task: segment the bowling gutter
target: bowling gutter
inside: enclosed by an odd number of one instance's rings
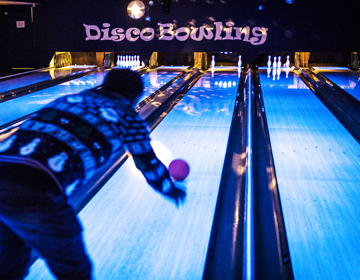
[[[243,241],[244,233],[245,193],[246,148],[246,135],[247,121],[246,98],[245,79],[246,73],[243,71],[240,76],[231,124],[228,141],[220,183],[216,206],[205,264],[203,279],[241,279],[243,271]]]
[[[233,115],[218,197],[208,250],[203,279],[216,279],[220,278],[233,279],[254,279],[261,278],[261,274],[270,279],[293,279],[293,274],[277,184],[266,118],[258,72],[254,71],[241,72],[241,75]],[[249,97],[254,102],[249,102]]]
[[[318,98],[339,121],[356,140],[360,145],[360,101],[355,98],[322,75],[318,73],[315,73],[308,69],[301,69],[301,70],[296,72],[296,73]]]
[[[255,239],[255,273],[257,278],[261,278],[261,275],[269,279],[294,279],[291,259],[280,197],[279,192],[268,126],[259,75],[259,71],[254,71],[253,80],[254,96],[255,108],[253,126],[253,165],[254,193]]]
[[[196,68],[191,68],[193,69],[188,69],[186,74],[180,79],[176,81],[169,87],[164,90],[159,90],[158,94],[156,95],[147,102],[139,113],[142,118],[146,120],[151,130],[153,130],[167,115],[177,104],[185,95],[190,89],[200,78],[204,73],[200,69]]]

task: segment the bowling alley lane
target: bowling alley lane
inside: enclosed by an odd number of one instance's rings
[[[94,275],[96,279],[202,279],[210,234],[230,127],[239,78],[236,69],[227,71],[215,71],[214,77],[209,71],[205,73],[188,93],[166,117],[152,133],[152,144],[159,158],[167,165],[175,158],[184,158],[190,164],[190,174],[185,181],[175,183],[180,187],[187,188],[187,198],[185,203],[178,208],[172,203],[151,189],[142,176],[135,168],[131,159],[126,162],[79,214],[85,230],[84,234],[87,248],[94,264]],[[31,274],[25,279],[49,279],[49,273],[42,261],[38,260],[31,268]]]
[[[314,67],[315,73],[319,72],[320,73],[347,92],[358,100],[360,101],[360,71],[357,72],[345,67]]]
[[[11,90],[30,85],[36,83],[49,80],[71,74],[92,68],[95,66],[88,67],[84,66],[65,66],[67,67],[55,68],[47,68],[43,70],[33,71],[19,74],[15,75],[10,79],[7,77],[0,77],[0,93]]]
[[[295,73],[290,72],[287,79],[283,70],[278,77],[266,74],[266,70],[260,70],[259,73],[270,137],[271,144],[286,230],[294,275],[295,280],[310,279],[360,279],[360,273],[360,225],[358,221],[360,214],[360,146],[348,132],[299,78]]]
[[[103,70],[97,72],[77,79],[71,80],[55,86],[23,96],[0,103],[0,127],[37,111],[56,99],[64,95],[75,94],[87,89],[89,89],[101,85],[109,69]],[[144,93],[142,99],[146,97],[158,89],[185,69],[185,67],[174,67],[170,68],[162,67],[158,68],[146,73],[142,76],[144,83]]]

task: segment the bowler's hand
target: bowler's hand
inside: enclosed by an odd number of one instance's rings
[[[162,189],[162,194],[169,198],[174,202],[177,207],[179,206],[179,204],[184,202],[186,197],[186,191],[182,189],[175,186],[171,179],[166,178],[163,180]]]

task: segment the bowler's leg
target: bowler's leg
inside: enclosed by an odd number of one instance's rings
[[[81,235],[74,237],[55,238],[49,237],[44,238],[37,244],[32,244],[44,259],[57,279],[63,280],[67,279],[76,280],[76,279],[87,280],[92,279],[91,274],[91,264],[87,255],[86,255]]]
[[[84,246],[82,238],[82,229],[77,218],[74,210],[66,201],[65,196],[55,196],[51,199],[47,199],[47,204],[39,206],[43,209],[35,215],[34,214],[32,221],[37,226],[32,228],[32,235],[26,234],[22,236],[45,260],[51,270],[57,278],[62,280],[69,279],[74,280],[79,279],[86,280],[91,279],[91,274],[92,266]]]
[[[26,276],[27,272],[27,266],[30,256],[31,248],[10,229],[1,221],[1,214],[0,217],[0,279],[22,279]]]

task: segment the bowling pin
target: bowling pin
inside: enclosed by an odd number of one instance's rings
[[[290,57],[288,54],[287,59],[287,63],[286,61],[287,67],[290,67]]]
[[[129,57],[127,54],[125,57],[125,68],[128,68],[129,66]]]
[[[238,62],[238,66],[241,70],[242,66],[242,57],[240,54]]]
[[[281,68],[281,56],[279,56],[278,59],[278,63],[277,64],[278,68]]]
[[[212,78],[214,75],[215,69],[212,65],[211,70]]]
[[[140,59],[138,54],[137,59],[137,67],[140,67]]]
[[[118,55],[117,58],[117,64],[116,62],[117,67],[120,67],[120,55]]]
[[[269,54],[268,59],[267,65],[269,69],[271,66],[271,57]]]
[[[277,80],[279,80],[280,79],[281,69],[279,66],[277,69]]]
[[[214,67],[215,65],[215,60],[214,55],[212,56],[211,67]]]
[[[275,55],[274,57],[273,68],[276,69],[277,65],[276,61],[277,59]]]
[[[267,76],[269,79],[271,72],[271,67],[268,67],[267,70]],[[271,63],[271,62],[270,61],[270,63]]]
[[[273,68],[272,72],[273,76],[273,80],[275,81],[276,75],[276,68]]]

